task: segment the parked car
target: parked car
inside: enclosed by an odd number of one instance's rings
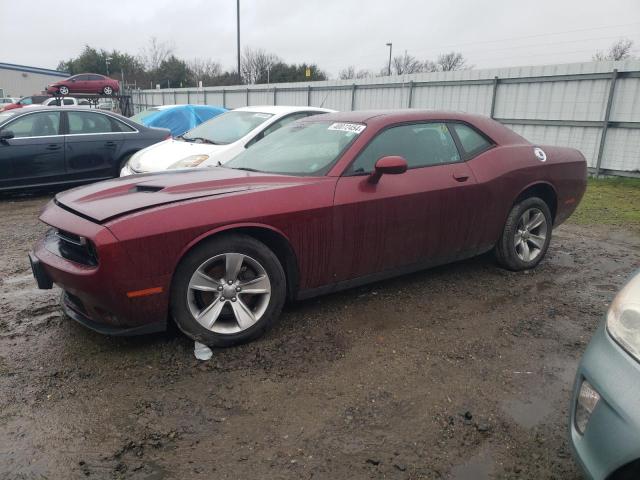
[[[49,95],[34,95],[32,96],[24,97],[14,103],[0,105],[0,112],[15,109],[20,108],[31,105],[38,105],[51,98]]]
[[[53,227],[29,257],[39,288],[50,288],[54,282],[64,290],[62,305],[69,316],[95,330],[113,334],[138,334],[164,329],[170,315],[186,335],[210,346],[229,346],[259,337],[279,315],[286,299],[302,299],[481,254],[493,249],[501,266],[513,270],[532,269],[543,259],[551,239],[552,229],[567,219],[579,204],[586,187],[586,161],[579,151],[568,148],[535,146],[501,124],[485,117],[453,113],[408,110],[379,112],[347,112],[308,117],[281,128],[221,167],[131,176],[76,189],[58,195],[45,207],[40,220]]]
[[[0,98],[0,106],[4,105],[5,104],[10,104],[15,103],[20,100],[18,98],[8,97],[2,97],[4,98]]]
[[[122,166],[134,152],[170,136],[168,130],[147,128],[121,116],[96,110],[89,110],[76,107],[47,107],[39,106],[0,113],[0,191],[21,190],[28,187],[38,187],[50,185],[84,183],[117,176]]]
[[[119,91],[119,85],[118,81],[103,75],[89,73],[85,73],[72,76],[66,79],[47,86],[46,91],[51,94],[57,94],[62,95],[86,93],[87,94],[98,94],[111,95]]]
[[[219,107],[204,105],[164,105],[149,108],[131,117],[135,121],[144,125],[164,128],[168,128],[174,137],[179,136],[205,122],[227,111],[227,109]]]
[[[595,479],[628,480],[640,478],[640,273],[636,273],[617,295],[608,310],[605,321],[596,332],[584,354],[577,371],[570,413],[570,439],[575,457],[588,478]]]
[[[89,101],[85,99],[78,99],[74,97],[49,97],[40,104],[26,105],[25,104],[25,108],[36,108],[42,106],[68,106],[85,107],[89,108],[91,105]]]
[[[247,148],[288,123],[307,116],[331,112],[332,110],[310,107],[264,106],[239,108],[225,113],[205,122],[181,136],[166,141],[137,153],[122,170],[120,176],[179,168],[203,167],[225,163]]]

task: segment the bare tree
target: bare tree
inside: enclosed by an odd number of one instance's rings
[[[596,52],[596,54],[591,58],[595,61],[599,61],[612,60],[617,61],[629,58],[633,58],[631,54],[631,50],[633,46],[633,41],[629,39],[620,39],[613,44],[610,48],[607,53],[600,51]]]
[[[451,53],[442,54],[438,56],[436,63],[439,70],[443,71],[447,71],[462,70],[468,68],[466,61],[461,53],[457,52],[449,52]]]
[[[222,69],[221,64],[210,59],[196,58],[186,63],[195,81],[208,79],[222,75]]]
[[[409,54],[405,51],[403,55],[394,57],[392,61],[392,69],[396,75],[419,73],[424,70],[424,64],[415,57]]]
[[[244,82],[248,84],[255,84],[261,77],[267,78],[267,73],[276,63],[282,63],[282,61],[277,55],[268,53],[262,49],[245,48],[241,61],[241,72]]]
[[[163,42],[159,42],[156,37],[151,37],[150,41],[148,46],[143,48],[139,56],[139,59],[148,71],[154,71],[158,69],[162,63],[168,59],[174,53],[174,49],[170,44]]]
[[[425,60],[422,65],[422,71],[425,72],[437,72],[438,70],[438,65],[437,63],[430,60]]]
[[[374,76],[372,72],[368,70],[363,69],[356,71],[355,66],[350,66],[340,71],[339,76],[340,80],[359,79],[368,78]]]

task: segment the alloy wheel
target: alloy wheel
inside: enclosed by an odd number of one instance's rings
[[[530,262],[536,259],[540,255],[544,248],[547,239],[548,227],[546,218],[544,214],[540,209],[534,207],[525,210],[519,219],[516,232],[514,236],[514,246],[518,257],[525,262]]]
[[[195,270],[190,279],[187,291],[187,305],[195,320],[205,328],[213,332],[223,334],[234,334],[246,330],[259,321],[267,309],[271,296],[271,282],[265,269],[257,260],[240,253],[224,253],[208,259]]]

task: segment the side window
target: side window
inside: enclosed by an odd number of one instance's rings
[[[103,77],[99,75],[88,75],[88,80],[93,81],[99,81],[103,80]]]
[[[50,136],[59,134],[60,112],[41,112],[23,116],[6,125],[2,130],[11,130],[14,134],[14,138],[33,137]]]
[[[110,117],[109,118],[109,119],[112,125],[112,131],[117,132],[133,132],[136,130],[125,123]]]
[[[385,156],[395,155],[402,156],[407,162],[409,168],[416,168],[456,162],[460,162],[460,157],[454,142],[445,124],[441,123],[420,123],[422,124],[403,125],[387,129],[377,135],[365,148],[359,155],[349,169],[350,174],[370,173],[374,170],[375,162]]]
[[[467,125],[458,123],[451,124],[460,141],[460,143],[463,149],[468,156],[472,156],[481,152],[489,148],[492,144],[483,136],[475,130]]]
[[[109,118],[105,115],[91,112],[68,112],[69,134],[83,134],[106,133],[119,132],[112,125]]]
[[[71,99],[66,98],[63,100],[63,104],[66,105],[74,105],[74,101]]]
[[[284,126],[297,120],[305,117],[309,116],[309,112],[301,112],[292,114],[285,117],[276,122],[264,130],[262,137],[263,138]]]

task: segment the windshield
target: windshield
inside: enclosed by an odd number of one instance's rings
[[[360,124],[350,123],[318,122],[297,122],[282,128],[271,134],[224,165],[229,168],[252,170],[273,173],[297,175],[324,175],[350,144],[366,127]]]
[[[156,113],[161,110],[159,108],[155,107],[154,107],[143,111],[131,117],[131,121],[132,120],[138,123],[143,123],[143,120]]]
[[[216,117],[194,128],[181,137],[187,141],[202,141],[207,143],[220,144],[227,144],[232,143],[238,140],[274,115],[273,114],[256,112],[240,111],[230,111]]]

